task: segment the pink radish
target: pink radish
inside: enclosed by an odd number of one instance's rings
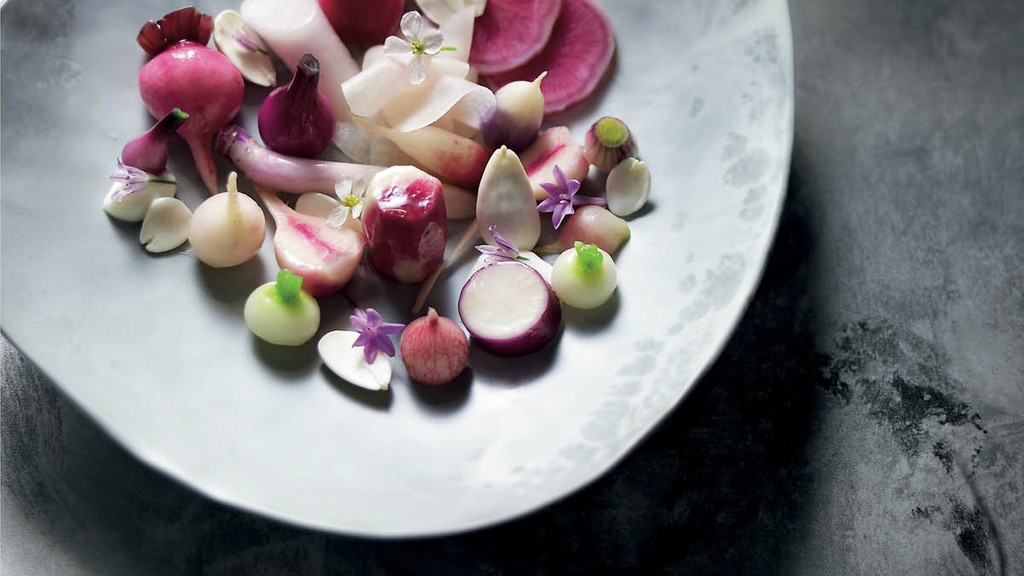
[[[567,126],[554,126],[543,131],[521,155],[521,159],[532,187],[535,200],[541,200],[548,197],[541,184],[557,184],[554,169],[558,165],[568,179],[583,181],[589,172],[590,164],[584,154],[584,149],[577,141]]]
[[[348,227],[334,227],[322,219],[297,213],[280,199],[275,192],[257,184],[256,189],[275,222],[274,244],[276,260],[281,268],[289,270],[303,279],[303,289],[313,296],[325,296],[337,292],[352,278],[361,260],[365,243],[364,237]]]
[[[501,356],[522,356],[539,350],[554,338],[559,329],[561,320],[561,308],[560,303],[549,285],[536,270],[526,264],[516,261],[500,261],[483,267],[472,275],[460,293],[458,307],[461,320],[475,341],[484,349]]]
[[[560,113],[585,100],[594,92],[610,66],[615,50],[615,41],[610,21],[604,11],[591,0],[563,0],[561,10],[546,46],[529,61],[511,70],[487,74],[487,81],[494,90],[513,81],[533,79],[546,70],[548,74],[541,87],[545,100],[545,114],[550,115]]]
[[[609,254],[614,254],[630,236],[630,229],[628,223],[602,206],[592,205],[587,205],[577,208],[561,227],[559,237],[550,244],[534,249],[539,254],[550,254],[559,253],[573,247],[576,242],[595,245]]]
[[[443,261],[447,232],[447,220],[443,187],[440,181],[420,170],[409,166],[396,166],[381,171],[370,182],[362,218],[364,229],[369,246],[370,261],[374,268],[383,275],[401,283],[420,283],[438,270]]]
[[[321,8],[327,19],[343,42],[354,47],[364,48],[383,43],[386,37],[397,28],[405,5],[404,0],[377,0],[371,3],[364,0],[318,0]]]
[[[477,142],[473,140],[435,126],[428,126],[408,132],[404,132],[371,123],[354,117],[355,124],[371,132],[389,139],[416,162],[418,166],[438,177],[464,188],[476,188],[479,183],[485,167],[490,157],[490,152]]]
[[[209,16],[196,12],[194,8],[185,8],[168,14],[158,22],[148,22],[139,33],[138,40],[141,46],[155,56],[139,69],[139,86],[142,99],[153,118],[162,118],[176,107],[189,114],[189,119],[177,130],[190,147],[198,171],[209,192],[214,195],[218,189],[216,169],[212,155],[212,136],[237,114],[243,102],[244,92],[244,80],[236,67],[223,54],[205,46],[209,39],[213,24]]]
[[[469,61],[483,74],[492,74],[509,70],[524,64],[540,52],[548,42],[564,0],[488,0],[485,11],[475,20]],[[537,77],[539,73],[529,79]]]
[[[401,337],[400,348],[400,356],[408,374],[415,381],[430,385],[440,385],[452,381],[465,369],[468,358],[468,340],[462,329],[451,319],[441,316],[431,306],[426,316],[418,318],[405,327]]]

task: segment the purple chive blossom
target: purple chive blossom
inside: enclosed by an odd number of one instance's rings
[[[486,260],[490,262],[505,260],[515,260],[520,259],[519,252],[514,244],[511,243],[498,232],[497,226],[491,224],[488,229],[497,245],[496,247],[486,244],[476,246],[476,249],[486,256]]]
[[[603,205],[605,201],[601,198],[576,195],[582,184],[577,180],[567,178],[561,168],[556,165],[554,171],[556,183],[544,183],[540,185],[549,196],[538,205],[539,212],[552,212],[552,223],[555,228],[559,228],[565,217],[574,212],[574,206],[589,204]]]
[[[395,356],[396,351],[390,335],[400,332],[404,328],[403,324],[382,322],[381,316],[373,307],[365,310],[356,307],[350,317],[350,322],[353,329],[360,332],[352,347],[362,346],[364,350],[364,357],[367,363],[373,363],[379,351],[390,357]]]
[[[151,180],[151,176],[143,170],[124,164],[119,157],[117,163],[119,168],[117,172],[110,176],[109,179],[121,185],[111,196],[118,201],[145,188]]]

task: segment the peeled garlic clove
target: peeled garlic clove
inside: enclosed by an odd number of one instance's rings
[[[515,81],[503,86],[495,92],[495,105],[491,113],[482,124],[480,130],[482,140],[487,147],[494,149],[504,145],[517,152],[526,148],[537,138],[544,116],[545,104],[540,85],[548,72],[544,72],[533,81]]]
[[[161,253],[177,248],[187,240],[192,214],[188,207],[182,202],[176,198],[165,197],[155,199],[150,205],[143,220],[139,237],[140,241],[150,253]]]
[[[158,180],[151,180],[142,189],[127,195],[118,197],[117,193],[125,187],[120,183],[114,183],[104,198],[103,209],[109,216],[127,222],[139,222],[143,220],[150,205],[155,199],[173,197],[176,192],[176,183],[170,173],[163,173]]]
[[[591,164],[604,172],[608,172],[625,159],[637,156],[638,152],[638,147],[627,125],[620,119],[609,116],[605,116],[596,121],[587,132],[584,147],[584,154]]]
[[[246,24],[241,14],[234,10],[224,10],[218,14],[214,21],[213,38],[216,48],[233,63],[245,79],[256,85],[271,87],[276,85],[276,73],[266,45],[256,32]]]
[[[484,170],[478,189],[476,207],[478,228],[484,231],[495,225],[507,239],[521,251],[531,250],[536,244],[541,232],[540,217],[534,197],[533,188],[522,163],[516,153],[503,146],[492,154]],[[484,236],[488,244],[495,241]]]
[[[385,354],[379,353],[373,363],[366,363],[363,348],[353,346],[359,336],[359,332],[336,330],[324,335],[318,342],[318,352],[327,367],[339,377],[352,384],[368,390],[377,391],[387,390],[392,376],[390,360]]]
[[[622,217],[630,215],[640,209],[646,202],[649,196],[651,185],[651,177],[649,169],[645,162],[632,158],[627,158],[618,164],[608,175],[606,189],[607,208],[614,214]]]

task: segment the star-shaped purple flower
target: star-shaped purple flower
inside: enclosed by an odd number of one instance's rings
[[[120,184],[120,188],[114,192],[112,196],[116,200],[120,200],[143,189],[147,186],[151,179],[150,175],[141,169],[127,165],[119,158],[117,162],[119,170],[108,178],[111,180]]]
[[[365,310],[356,307],[350,317],[350,322],[353,329],[360,332],[352,347],[362,346],[364,350],[364,358],[368,364],[374,362],[379,351],[390,357],[395,356],[396,351],[390,335],[400,332],[404,328],[403,324],[382,322],[381,316],[373,307]]]
[[[549,196],[538,205],[539,212],[552,212],[552,224],[557,230],[567,215],[574,213],[574,206],[589,204],[604,205],[604,199],[587,196],[577,196],[581,183],[577,180],[568,178],[557,164],[554,168],[555,183],[545,183],[539,184]]]
[[[519,259],[519,252],[515,245],[502,236],[495,225],[490,225],[488,229],[497,245],[496,247],[488,244],[475,246],[477,250],[486,256],[488,260],[492,262],[503,260],[515,260]]]

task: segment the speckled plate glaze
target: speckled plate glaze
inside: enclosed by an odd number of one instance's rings
[[[341,383],[321,367],[313,344],[284,352],[254,340],[240,314],[246,295],[276,272],[269,241],[256,261],[231,270],[209,271],[184,250],[164,257],[147,256],[136,240],[138,227],[109,221],[100,208],[119,149],[151,123],[137,96],[136,73],[144,57],[133,41],[140,23],[178,7],[167,1],[13,0],[3,7],[2,178],[2,319],[4,332],[96,421],[140,459],[217,500],[291,523],[347,534],[387,537],[452,533],[507,520],[566,496],[608,470],[677,405],[723,347],[759,280],[782,205],[792,143],[793,112],[792,43],[786,3],[782,0],[602,1],[614,23],[619,46],[613,73],[592,102],[566,119],[579,137],[599,115],[618,115],[631,124],[655,180],[651,205],[632,221],[633,237],[618,256],[620,288],[614,301],[598,314],[565,313],[564,330],[557,343],[530,357],[507,361],[473,349],[470,372],[448,389],[429,389],[410,383],[399,366],[390,393],[370,394]],[[400,320],[416,289],[385,284],[366,271],[347,290],[360,305],[377,307],[391,320]],[[176,146],[171,166],[183,182],[178,196],[194,209],[205,195],[181,145]],[[451,315],[469,261],[443,281],[430,304]],[[325,299],[323,331],[347,326],[348,306],[341,297]],[[252,90],[241,119],[251,127],[261,94]],[[199,8],[215,13],[230,4],[204,1]]]

